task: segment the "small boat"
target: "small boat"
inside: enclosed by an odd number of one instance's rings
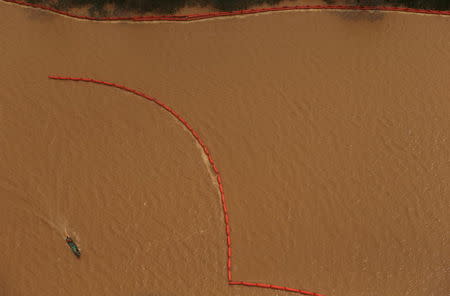
[[[74,242],[70,237],[66,237],[66,241],[67,243],[70,247],[72,251],[75,255],[76,256],[79,258],[81,256],[81,252],[79,250],[77,246]]]

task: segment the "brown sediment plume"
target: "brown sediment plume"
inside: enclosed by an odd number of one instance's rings
[[[133,295],[279,295],[285,292],[228,285],[220,197],[192,137],[162,111],[124,92],[91,84],[59,83],[45,79],[50,72],[109,80],[149,93],[177,109],[208,144],[221,171],[233,227],[233,279],[301,288],[327,295],[443,295],[448,289],[445,270],[448,218],[445,209],[448,193],[448,83],[448,17],[387,12],[381,22],[359,22],[359,27],[329,11],[300,11],[218,19],[206,22],[176,23],[94,23],[53,16],[43,23],[30,18],[37,10],[1,4],[2,55],[1,144],[2,167],[0,193],[2,225],[8,225],[0,243],[5,255],[0,266],[1,283],[9,295],[21,295],[31,290],[44,295],[60,294]],[[60,237],[66,227],[83,249],[83,259],[75,261]],[[43,217],[55,225],[56,229],[37,217]]]

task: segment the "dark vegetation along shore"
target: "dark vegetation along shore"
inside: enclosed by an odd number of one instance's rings
[[[46,5],[61,10],[67,10],[73,8],[86,6],[90,7],[89,12],[93,15],[102,15],[106,14],[105,5],[112,5],[117,11],[137,13],[147,13],[151,12],[155,13],[172,14],[177,13],[178,10],[184,7],[190,6],[211,7],[218,10],[223,11],[241,10],[263,4],[273,5],[274,6],[281,2],[281,0],[28,0],[24,0],[30,3]],[[450,10],[450,0],[324,0],[324,3],[329,4],[363,5],[376,6],[400,6],[412,8],[439,10]],[[298,0],[294,3],[298,5]]]

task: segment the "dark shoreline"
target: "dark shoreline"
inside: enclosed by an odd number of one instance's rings
[[[24,0],[29,3],[45,5],[60,10],[67,10],[78,7],[86,6],[90,6],[89,13],[93,16],[103,16],[107,14],[105,6],[111,4],[119,10],[138,14],[149,13],[176,14],[182,8],[189,6],[208,7],[221,11],[229,11],[245,9],[262,4],[277,5],[282,0]],[[347,5],[382,6],[399,7],[399,6],[418,9],[439,10],[450,10],[450,0],[348,0],[344,1],[334,0],[324,0],[324,4],[342,4],[343,2]]]

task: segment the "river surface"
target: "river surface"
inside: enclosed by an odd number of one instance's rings
[[[233,280],[271,284],[321,293],[328,296],[444,296],[449,292],[450,99],[450,17],[392,12],[322,11],[294,11],[221,18],[185,23],[141,23],[84,21],[2,2],[0,6],[0,230],[0,295],[154,296],[197,295],[264,296],[289,295],[284,291],[227,285],[225,226],[217,183],[202,151],[186,128],[156,104],[122,90],[92,83],[49,80],[48,74],[92,78],[124,85],[155,97],[172,107],[190,123],[207,145],[222,176],[231,225]],[[83,255],[77,260],[63,239],[69,234],[77,243]]]

